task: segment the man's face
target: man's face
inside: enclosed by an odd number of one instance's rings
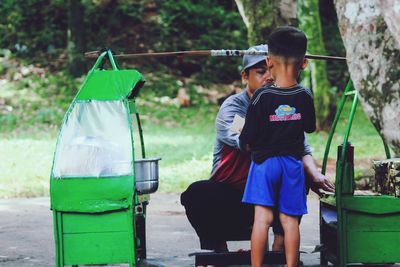
[[[243,80],[247,83],[247,88],[249,91],[249,93],[253,94],[257,89],[262,87],[268,84],[273,82],[272,75],[271,77],[270,73],[267,68],[266,64],[264,65],[258,65],[257,67],[249,69],[249,71],[248,76],[243,70],[242,75]]]

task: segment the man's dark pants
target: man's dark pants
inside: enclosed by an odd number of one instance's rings
[[[214,250],[219,248],[224,241],[231,240],[249,240],[254,217],[254,210],[253,206],[242,202],[242,196],[243,192],[226,183],[217,182],[212,180],[204,180],[192,183],[186,191],[181,194],[181,203],[185,208],[188,219],[199,237],[201,249],[205,249]],[[281,226],[274,225],[274,234],[283,234]]]

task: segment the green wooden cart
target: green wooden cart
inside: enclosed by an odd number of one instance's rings
[[[338,108],[328,139],[323,162],[322,171],[325,175],[328,154],[335,129],[347,97],[353,97],[352,105],[342,145],[339,146],[336,167],[336,192],[334,196],[325,196],[320,199],[320,220],[321,264],[325,265],[330,262],[338,266],[346,266],[352,264],[388,264],[400,262],[400,198],[386,195],[356,195],[354,183],[354,149],[348,141],[353,120],[358,101],[357,93],[354,89],[351,80],[347,85],[343,96],[339,103]],[[390,151],[384,142],[386,157],[390,159]]]

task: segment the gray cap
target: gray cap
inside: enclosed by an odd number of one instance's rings
[[[266,60],[266,56],[262,55],[244,55],[243,58],[243,70],[247,69],[253,66],[262,61],[264,61]],[[264,44],[260,44],[262,45],[253,46],[248,49],[248,51],[259,51],[268,52],[268,45]]]

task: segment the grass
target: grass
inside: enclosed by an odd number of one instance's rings
[[[349,139],[352,145],[355,146],[355,158],[367,158],[384,157],[385,155],[383,143],[381,138],[372,124],[367,118],[363,111],[361,106],[358,106],[352,126]],[[348,120],[348,116],[350,112],[350,106],[346,105],[338,124],[336,132],[332,141],[329,157],[335,159],[336,157],[336,147],[343,142],[345,130]],[[321,132],[308,135],[308,142],[313,145],[314,150],[313,154],[318,159],[322,159],[324,154],[325,144],[328,137],[328,133],[322,132]]]
[[[193,181],[208,178],[211,169],[212,157],[212,150],[215,136],[214,131],[214,118],[217,112],[217,107],[212,105],[201,107],[193,107],[185,109],[174,107],[166,107],[163,114],[163,123],[151,121],[150,109],[143,108],[143,122],[144,138],[147,157],[161,157],[160,166],[160,191],[169,192],[181,192]],[[0,197],[28,197],[48,195],[49,189],[49,179],[57,132],[55,128],[46,128],[19,129],[9,133],[1,133],[0,152]],[[355,148],[355,154],[356,162],[369,162],[374,158],[381,158],[385,156],[381,139],[372,125],[367,119],[359,106],[354,122],[350,139]],[[324,153],[324,146],[328,133],[320,132],[308,135],[308,140],[313,149],[313,155],[320,164]],[[343,139],[343,131],[346,119],[342,119],[338,126],[338,133],[334,138],[329,156],[332,160],[336,158],[336,147]],[[140,158],[140,142],[136,135],[135,140],[135,154]],[[347,106],[344,112],[347,116],[349,110]]]
[[[373,160],[386,158],[383,142],[378,133],[363,111],[361,105],[358,105],[350,133],[349,140],[354,147],[354,163],[355,179],[357,180],[365,177],[369,177],[373,175],[372,162]],[[333,181],[335,175],[335,167],[337,155],[337,147],[343,142],[349,114],[350,114],[351,103],[347,102],[345,106],[337,126],[337,128],[332,140],[328,157],[327,174]],[[316,160],[319,166],[321,166],[325,150],[326,143],[328,138],[328,133],[324,132],[319,132],[308,135],[308,141],[313,150],[313,156]]]
[[[208,177],[211,169],[212,153],[214,138],[213,119],[216,115],[217,106],[204,106],[206,107],[182,109],[175,107],[166,107],[166,113],[171,115],[163,119],[163,124],[159,123],[160,117],[155,122],[145,118],[151,116],[144,111],[142,119],[146,152],[146,157],[161,157],[160,166],[160,174],[161,180],[159,190],[166,192],[176,192],[181,191],[190,183],[195,180],[204,179]],[[54,127],[46,128],[42,125],[38,128],[34,127],[24,129],[18,128],[11,132],[4,132],[0,133],[0,190],[0,198],[45,196],[49,194],[49,182],[50,172],[56,141],[57,131]],[[135,133],[135,154],[137,158],[141,157],[139,137]],[[181,118],[180,123],[172,123],[171,118],[175,120],[179,113]]]
[[[146,153],[146,157],[161,157],[160,166],[160,191],[177,192],[184,190],[188,184],[195,180],[206,179],[210,174],[212,158],[212,152],[214,137],[213,123],[211,121],[200,126],[198,125],[193,125],[182,127],[167,128],[159,125],[144,125]],[[140,151],[137,142],[135,145],[137,154]]]
[[[219,106],[203,100],[208,96],[205,87],[214,91],[221,89],[221,85],[198,85],[191,81],[178,83],[174,76],[161,77],[149,75],[146,87],[142,91],[138,103],[143,125],[147,157],[161,157],[160,166],[160,190],[166,192],[182,192],[192,181],[209,178],[212,161],[212,151],[215,137],[214,128],[214,121]],[[59,124],[63,115],[71,100],[74,88],[79,84],[81,79],[72,80],[61,73],[41,79],[35,77],[1,86],[0,97],[6,100],[6,105],[14,106],[14,111],[0,117],[0,197],[28,197],[49,195],[49,177],[58,130],[58,126],[48,126]],[[382,141],[376,131],[359,106],[353,125],[350,140],[355,147],[356,173],[362,175],[365,169],[368,169],[372,160],[385,157]],[[313,151],[314,158],[321,165],[328,133],[319,132],[307,136]],[[351,104],[347,103],[338,127],[338,131],[333,140],[329,156],[331,164],[336,159],[336,147],[342,142],[345,125]],[[180,108],[172,100],[180,86],[185,86],[191,96],[193,106],[187,108]],[[138,158],[140,154],[139,138],[135,136],[135,153]],[[36,91],[26,89],[31,87],[40,88]]]
[[[16,139],[13,138],[0,141],[0,169],[2,170],[0,176],[0,197],[31,197],[35,196],[48,195],[49,187],[49,171],[51,166],[55,145],[54,139],[45,140],[23,139]]]

